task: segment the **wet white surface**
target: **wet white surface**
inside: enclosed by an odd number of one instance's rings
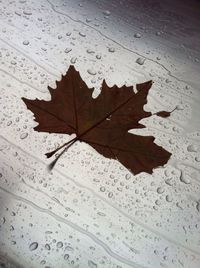
[[[98,4],[94,1],[38,1],[21,0],[17,1],[0,1],[0,123],[0,267],[88,267],[92,268],[105,267],[119,268],[124,267],[148,268],[173,267],[200,268],[200,128],[199,123],[200,109],[198,45],[199,39],[197,27],[196,9],[189,5],[170,13],[159,4],[149,11],[150,1],[140,5],[125,1],[114,2],[102,1]],[[34,132],[33,127],[37,124],[33,119],[33,115],[24,104],[20,97],[50,99],[47,86],[55,87],[55,83],[66,71],[70,64],[74,64],[89,87],[95,87],[95,95],[99,94],[101,82],[105,78],[109,85],[131,85],[151,79],[154,81],[145,109],[154,112],[162,110],[171,110],[178,105],[178,109],[168,118],[151,117],[142,121],[148,128],[131,132],[156,136],[155,142],[173,154],[170,160],[164,167],[155,169],[152,175],[144,173],[135,176],[128,171],[118,162],[104,158],[86,144],[77,142],[59,161],[52,173],[47,172],[46,167],[49,162],[44,154],[71,138],[67,135],[62,135]],[[193,18],[184,12],[188,7],[188,12],[194,12]],[[185,22],[190,17],[191,21]]]

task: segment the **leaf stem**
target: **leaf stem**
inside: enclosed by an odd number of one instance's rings
[[[75,138],[69,142],[65,144],[59,148],[57,149],[60,149],[65,146],[67,145],[67,147],[63,149],[63,151],[51,162],[48,166],[48,170],[51,171],[54,167],[58,160],[64,153],[65,152],[79,139],[77,137]],[[53,151],[52,153],[54,154]]]
[[[47,157],[48,158],[50,158],[52,156],[58,151],[62,148],[74,141],[77,141],[78,139],[78,137],[75,137],[75,138],[65,143],[61,146],[54,150],[45,154]]]

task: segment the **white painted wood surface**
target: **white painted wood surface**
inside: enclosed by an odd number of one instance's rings
[[[199,81],[198,46],[190,47],[191,41],[187,35],[185,24],[179,19],[182,9],[177,11],[177,17],[158,6],[153,7],[155,22],[149,15],[149,9],[127,1],[116,2],[72,1],[34,0],[4,1],[0,2],[0,158],[0,263],[6,267],[77,267],[148,268],[173,267],[200,268],[200,182]],[[34,132],[33,127],[37,125],[32,114],[22,102],[21,97],[51,99],[46,86],[55,87],[55,83],[67,70],[70,64],[74,64],[89,87],[95,87],[95,95],[99,94],[101,82],[105,78],[109,85],[131,85],[151,79],[154,81],[145,109],[155,112],[161,110],[172,110],[177,104],[179,109],[167,119],[152,117],[142,121],[148,128],[131,132],[143,135],[155,135],[156,143],[173,153],[172,157],[165,167],[155,169],[152,175],[142,173],[135,176],[128,171],[118,162],[104,158],[85,143],[76,143],[62,158],[50,174],[46,169],[48,162],[44,154],[71,138],[67,135],[62,135]],[[173,20],[174,34],[164,27]],[[194,29],[193,39],[199,41]],[[165,15],[165,23],[160,22]]]

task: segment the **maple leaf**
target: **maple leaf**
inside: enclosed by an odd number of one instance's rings
[[[78,140],[91,145],[94,149],[105,157],[118,160],[135,175],[141,172],[152,173],[153,168],[166,164],[172,154],[154,143],[155,138],[152,136],[142,136],[129,133],[129,129],[144,128],[145,126],[138,122],[144,118],[151,116],[153,113],[144,111],[143,107],[147,102],[148,93],[152,85],[151,81],[136,85],[137,93],[135,93],[132,86],[128,87],[126,86],[118,87],[115,85],[109,88],[104,79],[101,92],[97,98],[92,98],[93,89],[89,89],[86,84],[82,79],[78,71],[75,70],[74,66],[70,66],[65,76],[62,76],[61,81],[56,81],[57,89],[48,88],[51,95],[51,101],[39,100],[37,99],[33,100],[22,98],[28,109],[32,111],[35,116],[35,120],[39,123],[34,129],[40,132],[71,134],[77,134],[75,138],[46,155],[50,157],[63,147],[66,147],[52,163],[51,168],[53,167],[60,156],[74,143]],[[163,111],[155,114],[159,116],[169,116],[168,112]]]

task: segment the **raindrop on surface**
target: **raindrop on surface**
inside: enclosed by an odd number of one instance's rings
[[[126,174],[125,176],[126,180],[128,180],[132,177],[131,176],[130,174]]]
[[[173,184],[171,180],[172,179],[166,179],[165,182],[167,185],[172,186]]]
[[[111,46],[108,50],[109,52],[114,53],[115,51],[116,50],[112,47]]]
[[[176,108],[176,110],[183,110],[183,108],[179,105],[177,105]]]
[[[197,202],[196,207],[197,211],[200,212],[200,202]]]
[[[143,58],[139,57],[138,59],[137,57],[136,63],[140,64],[138,65],[143,65],[145,61],[145,58]]]
[[[172,197],[168,195],[166,197],[166,201],[168,202],[172,202]]]
[[[64,260],[68,260],[69,258],[69,254],[65,254],[64,256]]]
[[[91,20],[90,18],[86,18],[86,22],[88,23],[92,21]]]
[[[59,241],[58,243],[57,241],[57,246],[58,248],[62,248],[63,246],[63,242]]]
[[[161,201],[160,200],[156,200],[155,203],[156,205],[160,206],[161,205]]]
[[[101,186],[103,187],[100,187],[100,191],[103,192],[105,192],[105,187]]]
[[[93,69],[88,69],[87,72],[91,75],[96,75],[96,71]]]
[[[108,10],[104,10],[106,11],[103,11],[103,14],[107,16],[108,16],[112,13]]]
[[[165,190],[161,187],[158,187],[157,189],[157,193],[162,194],[164,191]]]
[[[141,34],[139,33],[137,33],[133,35],[135,36],[133,37],[137,38],[141,38]]]
[[[82,32],[79,32],[79,35],[83,37],[86,37],[86,34]]]
[[[45,244],[45,248],[48,250],[52,249],[51,248],[49,244]]]
[[[12,60],[11,63],[12,65],[16,65],[18,63],[16,61]]]
[[[97,54],[96,57],[97,59],[101,59],[101,55],[99,54]]]
[[[72,59],[70,60],[72,64],[76,64],[75,63],[77,59],[76,57],[72,57],[74,58],[70,58]]]
[[[28,135],[28,133],[23,133],[20,135],[20,139],[25,139]]]
[[[23,45],[29,45],[29,41],[28,40],[24,40],[23,43]]]
[[[38,243],[36,242],[34,242],[30,244],[29,249],[32,251],[36,250],[38,247]]]
[[[70,48],[66,48],[64,52],[67,53],[68,53],[73,50]]]
[[[88,260],[88,267],[93,268],[97,268],[98,266],[96,263],[90,260]]]
[[[15,11],[15,14],[19,16],[21,16],[21,13],[17,11]]]
[[[89,49],[86,50],[88,54],[93,54],[95,52],[93,50]]]
[[[32,15],[32,12],[25,10],[23,12],[24,15]]]
[[[190,184],[191,181],[190,180],[189,176],[187,174],[185,175],[184,176],[181,170],[180,181],[186,184]]]
[[[190,145],[187,147],[187,151],[190,152],[197,152],[197,147],[194,145]]]
[[[65,248],[65,250],[70,251],[74,251],[74,249],[72,247],[68,246]]]
[[[0,224],[2,224],[3,225],[6,221],[5,217],[2,217],[0,220]]]
[[[112,198],[113,197],[113,193],[111,192],[109,192],[108,195],[109,198]]]

